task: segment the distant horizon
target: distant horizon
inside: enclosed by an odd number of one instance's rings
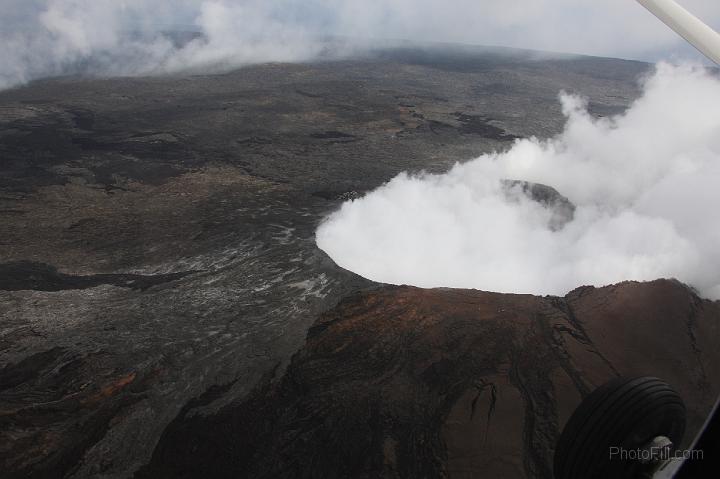
[[[361,49],[371,43],[451,44],[508,48],[551,53],[622,59],[654,63],[662,60],[710,64],[703,56],[636,2],[629,0],[608,0],[600,4],[590,0],[525,0],[509,5],[499,0],[457,0],[441,3],[436,0],[332,0],[279,0],[271,4],[260,0],[129,0],[120,4],[106,0],[5,0],[4,14],[0,21],[0,89],[73,71],[74,66],[92,63],[96,74],[112,76],[143,75],[223,64],[232,67],[269,62],[301,62],[316,59],[323,54],[324,45],[318,39],[347,38],[347,50]],[[713,27],[720,25],[720,4],[709,5],[701,0],[685,0],[681,3]],[[174,42],[156,38],[163,30],[203,34],[204,41]],[[127,38],[126,32],[144,33],[137,38]]]

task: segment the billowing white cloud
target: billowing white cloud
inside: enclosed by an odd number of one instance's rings
[[[709,298],[720,299],[720,224],[717,220],[720,203],[720,112],[711,105],[720,104],[720,80],[700,68],[661,66],[644,82],[644,93],[625,114],[606,120],[590,117],[581,98],[561,95],[567,123],[562,134],[550,140],[528,139],[517,141],[510,150],[459,164],[443,175],[400,175],[364,198],[346,203],[317,230],[317,242],[339,265],[376,281],[432,287],[460,287],[509,292],[561,294],[583,284],[603,285],[631,279],[639,281],[671,276],[693,285]],[[573,220],[560,229],[548,227],[553,210],[503,185],[503,179],[521,180],[553,186],[577,206]]]
[[[35,0],[0,0],[0,89],[43,76],[80,72],[115,75],[157,73],[189,68],[205,68],[212,64],[227,68],[255,62],[304,60],[316,56],[322,49],[321,38],[337,35],[361,43],[366,39],[402,39],[427,42],[438,41],[507,46],[552,51],[655,60],[662,57],[695,55],[678,37],[632,0],[460,0]],[[720,3],[701,0],[683,0],[683,4],[716,28],[720,28]],[[203,32],[205,38],[181,46],[157,34],[159,30],[175,29],[179,26]]]
[[[14,22],[6,24],[0,16],[0,88],[16,85],[37,78],[69,73],[88,73],[104,75],[130,75],[172,72],[182,70],[235,67],[251,63],[274,61],[298,61],[315,57],[323,46],[304,23],[285,16],[283,10],[277,10],[278,5],[259,1],[235,2],[230,1],[160,0],[53,0],[37,1],[27,5],[15,0],[1,0],[9,2]],[[202,35],[179,43],[162,32],[187,29]]]

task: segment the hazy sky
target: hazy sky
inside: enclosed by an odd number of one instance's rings
[[[168,71],[220,62],[233,66],[262,61],[298,61],[314,57],[321,49],[317,38],[330,35],[356,39],[401,39],[428,42],[439,41],[504,46],[648,60],[698,58],[693,50],[633,0],[239,0],[0,0],[0,87],[12,86],[39,77],[75,71],[81,65],[84,71],[106,74],[135,74]],[[205,32],[207,39],[181,48],[160,39],[128,39],[127,31],[150,32],[181,25]],[[682,4],[716,28],[720,27],[720,2],[703,0],[682,0]]]

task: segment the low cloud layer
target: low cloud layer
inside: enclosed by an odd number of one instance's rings
[[[649,280],[668,276],[687,282],[707,297],[720,300],[720,223],[717,219],[720,204],[720,111],[713,106],[720,104],[720,81],[700,68],[661,66],[644,83],[644,93],[625,114],[607,120],[590,117],[583,99],[562,94],[561,99],[567,122],[564,132],[552,140],[522,139],[506,152],[489,155],[456,166],[445,175],[401,175],[361,199],[343,204],[317,231],[317,244],[343,267],[371,279],[386,283],[473,288],[495,291],[561,295],[581,285],[603,285],[626,280]],[[553,211],[517,191],[509,193],[503,179],[523,180],[553,186],[577,206],[573,220],[557,231],[549,227]]]
[[[457,42],[653,60],[663,57],[694,57],[693,50],[635,2],[627,0],[521,0],[510,2],[502,0],[278,0],[89,0],[0,0],[0,89],[43,77],[71,73],[110,75],[155,74],[189,69],[230,68],[250,63],[277,61],[301,61],[316,58],[324,52],[323,38],[340,36],[353,47],[369,41],[404,40],[424,42]],[[720,3],[701,0],[683,0],[683,4],[712,25],[720,28]],[[185,29],[203,34],[193,40],[180,42],[161,34],[161,31]]]

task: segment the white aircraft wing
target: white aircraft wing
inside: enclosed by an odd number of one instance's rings
[[[720,65],[720,35],[714,30],[673,0],[636,0],[656,16],[716,64]]]

